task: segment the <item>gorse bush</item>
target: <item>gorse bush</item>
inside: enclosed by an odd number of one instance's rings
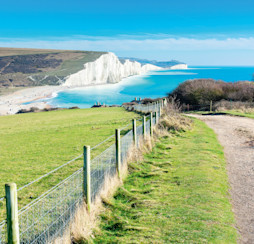
[[[188,80],[180,84],[173,92],[168,94],[170,98],[173,97],[177,100],[182,104],[199,105],[206,105],[210,103],[210,101],[215,101],[213,102],[224,100],[234,101],[249,102],[254,102],[254,82],[245,81],[241,81],[233,83],[229,82],[218,81],[211,79],[196,79],[194,80]]]

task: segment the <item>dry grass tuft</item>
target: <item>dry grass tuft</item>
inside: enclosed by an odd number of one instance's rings
[[[163,128],[169,131],[174,132],[181,132],[186,131],[190,129],[191,125],[192,124],[191,119],[188,118],[179,114],[177,114],[175,115],[170,117],[168,116],[162,117],[162,118],[159,124],[159,128]]]
[[[241,101],[236,102],[232,101],[228,101],[222,100],[222,101],[215,103],[214,106],[215,111],[222,111],[234,110],[245,113],[254,113],[254,103],[252,102],[239,102]]]
[[[114,205],[110,200],[110,198],[118,188],[122,185],[122,181],[116,176],[112,178],[107,178],[104,184],[104,188],[101,190],[100,194],[96,199],[94,203],[92,204],[90,213],[87,212],[87,209],[85,203],[77,212],[74,220],[71,226],[70,230],[72,243],[86,243],[93,235],[94,231],[98,229],[98,218],[99,214],[103,211],[104,207],[108,205]],[[127,167],[122,167],[122,176],[127,174]]]
[[[174,101],[176,100],[172,100],[172,101],[168,106],[164,108],[159,124],[157,125],[157,129],[161,135],[158,137],[162,137],[167,135],[162,135],[166,132],[181,132],[186,131],[190,129],[192,125],[192,121],[189,117],[184,116],[180,113],[181,109],[180,104]]]

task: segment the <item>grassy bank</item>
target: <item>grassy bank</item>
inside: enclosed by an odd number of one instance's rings
[[[144,161],[130,164],[130,173],[123,185],[115,194],[112,199],[104,201],[105,209],[100,217],[100,225],[95,234],[94,243],[236,243],[236,231],[233,226],[234,220],[229,198],[227,177],[225,167],[225,161],[222,148],[219,144],[213,131],[202,122],[195,119],[193,130],[181,134],[163,138],[157,143],[152,152],[146,155]]]
[[[231,115],[236,116],[244,117],[253,118],[254,120],[254,112],[245,112],[237,110],[224,110],[226,111],[222,110],[224,111],[220,111],[212,112],[212,113],[216,114],[219,113]],[[186,113],[202,114],[211,114],[211,112],[206,111],[190,111],[192,112],[188,112]]]
[[[82,153],[84,145],[94,146],[113,134],[116,128],[120,128],[131,122],[132,118],[137,117],[137,113],[127,112],[122,108],[100,108],[98,109],[82,109],[23,114],[0,117],[0,146],[1,150],[0,157],[0,169],[1,173],[0,182],[0,196],[4,196],[4,184],[8,182],[16,182],[19,188],[26,184],[74,158]],[[23,190],[19,194],[19,207],[21,207],[64,179],[69,175],[82,166],[83,162],[81,158],[44,179]],[[114,137],[112,139],[98,148],[92,151],[93,156],[99,153],[113,143]],[[4,209],[3,202],[0,202],[0,217],[3,217],[3,213]]]
[[[243,117],[253,118],[254,120],[254,112],[246,112],[235,110],[229,110],[225,111],[222,111],[225,113],[231,115]]]

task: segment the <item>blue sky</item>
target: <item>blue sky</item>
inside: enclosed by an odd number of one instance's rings
[[[115,52],[119,56],[128,56],[161,60],[178,59],[193,65],[254,65],[254,1],[246,0],[239,1],[231,0],[215,0],[211,1],[189,0],[174,1],[167,0],[138,0],[134,1],[98,0],[89,1],[85,0],[45,0],[41,1],[21,0],[1,1],[0,14],[1,18],[0,25],[0,46],[17,47],[73,49],[88,50],[99,50]]]

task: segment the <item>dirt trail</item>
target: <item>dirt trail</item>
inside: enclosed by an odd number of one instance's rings
[[[197,115],[193,115],[193,116],[202,120],[211,128],[215,131],[221,144],[224,148],[225,155],[227,160],[227,168],[231,189],[230,191],[232,199],[233,209],[236,219],[238,232],[240,235],[239,243],[254,243],[254,119],[239,117],[235,117],[223,115],[211,115],[207,116]]]
[[[11,63],[12,62],[8,62],[1,70],[0,68],[0,73],[2,73]]]

